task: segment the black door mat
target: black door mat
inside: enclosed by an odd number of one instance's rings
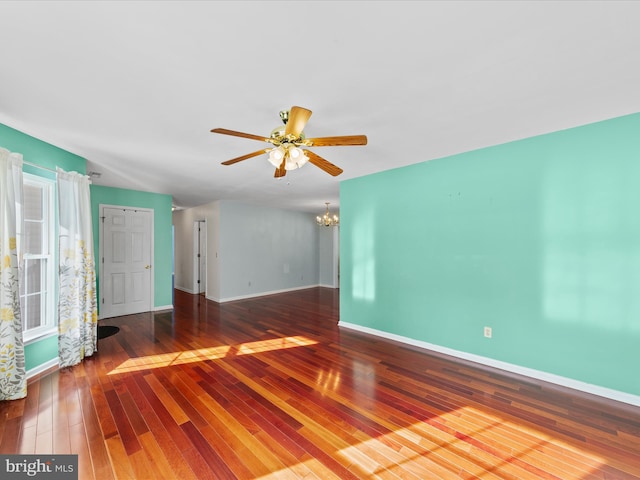
[[[113,326],[100,326],[99,324],[97,331],[97,335],[98,339],[102,339],[113,335],[119,332],[119,327]]]

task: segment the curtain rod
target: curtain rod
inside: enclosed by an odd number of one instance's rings
[[[39,165],[26,161],[23,160],[23,164],[26,165],[52,172],[53,173],[57,175],[58,171],[50,168]],[[93,172],[88,173],[90,174],[79,174],[90,178],[91,178]],[[66,173],[70,173],[63,170],[64,169],[58,167],[59,169],[60,170]]]
[[[31,163],[23,160],[23,164],[31,166],[37,168],[49,171],[54,173],[57,174],[57,171],[43,166]]]

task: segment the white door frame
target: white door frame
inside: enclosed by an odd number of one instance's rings
[[[340,255],[339,257],[340,249],[340,244],[339,227],[333,227],[333,253],[332,257],[333,269],[333,288],[340,288]]]
[[[195,294],[206,293],[207,283],[207,273],[206,264],[207,260],[206,253],[206,244],[207,240],[206,233],[206,220],[194,220],[193,235],[193,291]],[[204,257],[204,271],[201,270],[201,257]],[[199,242],[204,235],[204,246]]]
[[[150,310],[153,311],[154,305],[154,257],[154,244],[155,240],[154,231],[154,209],[131,206],[127,206],[106,204],[99,204],[99,257],[98,261],[99,269],[99,273],[98,278],[100,291],[99,300],[99,319],[103,319],[103,308],[101,308],[104,303],[104,284],[103,280],[104,268],[104,217],[105,219],[104,209],[109,208],[125,210],[143,211],[150,212],[150,248],[151,270],[151,276],[149,284],[150,292]]]

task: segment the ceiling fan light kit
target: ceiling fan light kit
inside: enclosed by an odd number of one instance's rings
[[[288,171],[293,169],[300,168],[309,161],[309,159],[304,150],[291,144],[282,144],[269,150],[269,154],[268,159],[271,164],[278,169],[280,168],[283,162],[285,162],[284,169]]]
[[[301,147],[367,145],[367,137],[363,135],[325,137],[306,139],[303,130],[312,113],[310,110],[300,107],[294,106],[288,111],[281,111],[280,116],[285,126],[274,128],[268,138],[222,128],[214,128],[211,132],[256,140],[271,143],[274,147],[259,150],[221,163],[225,165],[230,165],[265,153],[268,154],[268,160],[276,169],[273,177],[279,178],[285,176],[287,171],[300,168],[309,162],[333,176],[341,174],[343,170],[311,151]]]

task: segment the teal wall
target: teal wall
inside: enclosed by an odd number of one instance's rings
[[[57,166],[67,171],[75,171],[86,174],[86,162],[83,158],[4,125],[0,123],[0,146],[14,152],[22,154],[24,161],[55,171]],[[25,365],[27,372],[55,359],[58,355],[58,343],[57,334],[25,345]],[[46,170],[25,164],[22,171],[35,175],[55,180],[55,175],[52,171]],[[57,243],[55,253],[55,261],[57,264]],[[56,240],[58,236],[56,231]]]
[[[640,396],[640,347],[640,186],[640,113],[611,120],[448,157],[341,182],[341,321],[468,353]],[[493,339],[483,338],[483,326],[493,327]]]
[[[58,355],[58,335],[53,335],[32,343],[25,345],[25,367],[27,372],[55,359]]]
[[[154,298],[153,303],[154,307],[166,307],[172,305],[172,260],[173,256],[172,247],[172,197],[168,195],[101,186],[91,185],[92,214],[94,226],[93,230],[96,259],[99,251],[99,204],[122,206],[128,206],[153,209],[154,213]],[[100,263],[96,261],[96,272],[99,276]],[[100,288],[98,284],[98,294],[100,299]]]
[[[83,158],[4,125],[0,123],[0,146],[14,152],[22,154],[25,162],[36,164],[55,171],[56,167],[59,167],[66,171],[75,171],[86,175],[86,160]],[[24,170],[29,173],[47,175],[40,169],[35,169],[26,165]]]

